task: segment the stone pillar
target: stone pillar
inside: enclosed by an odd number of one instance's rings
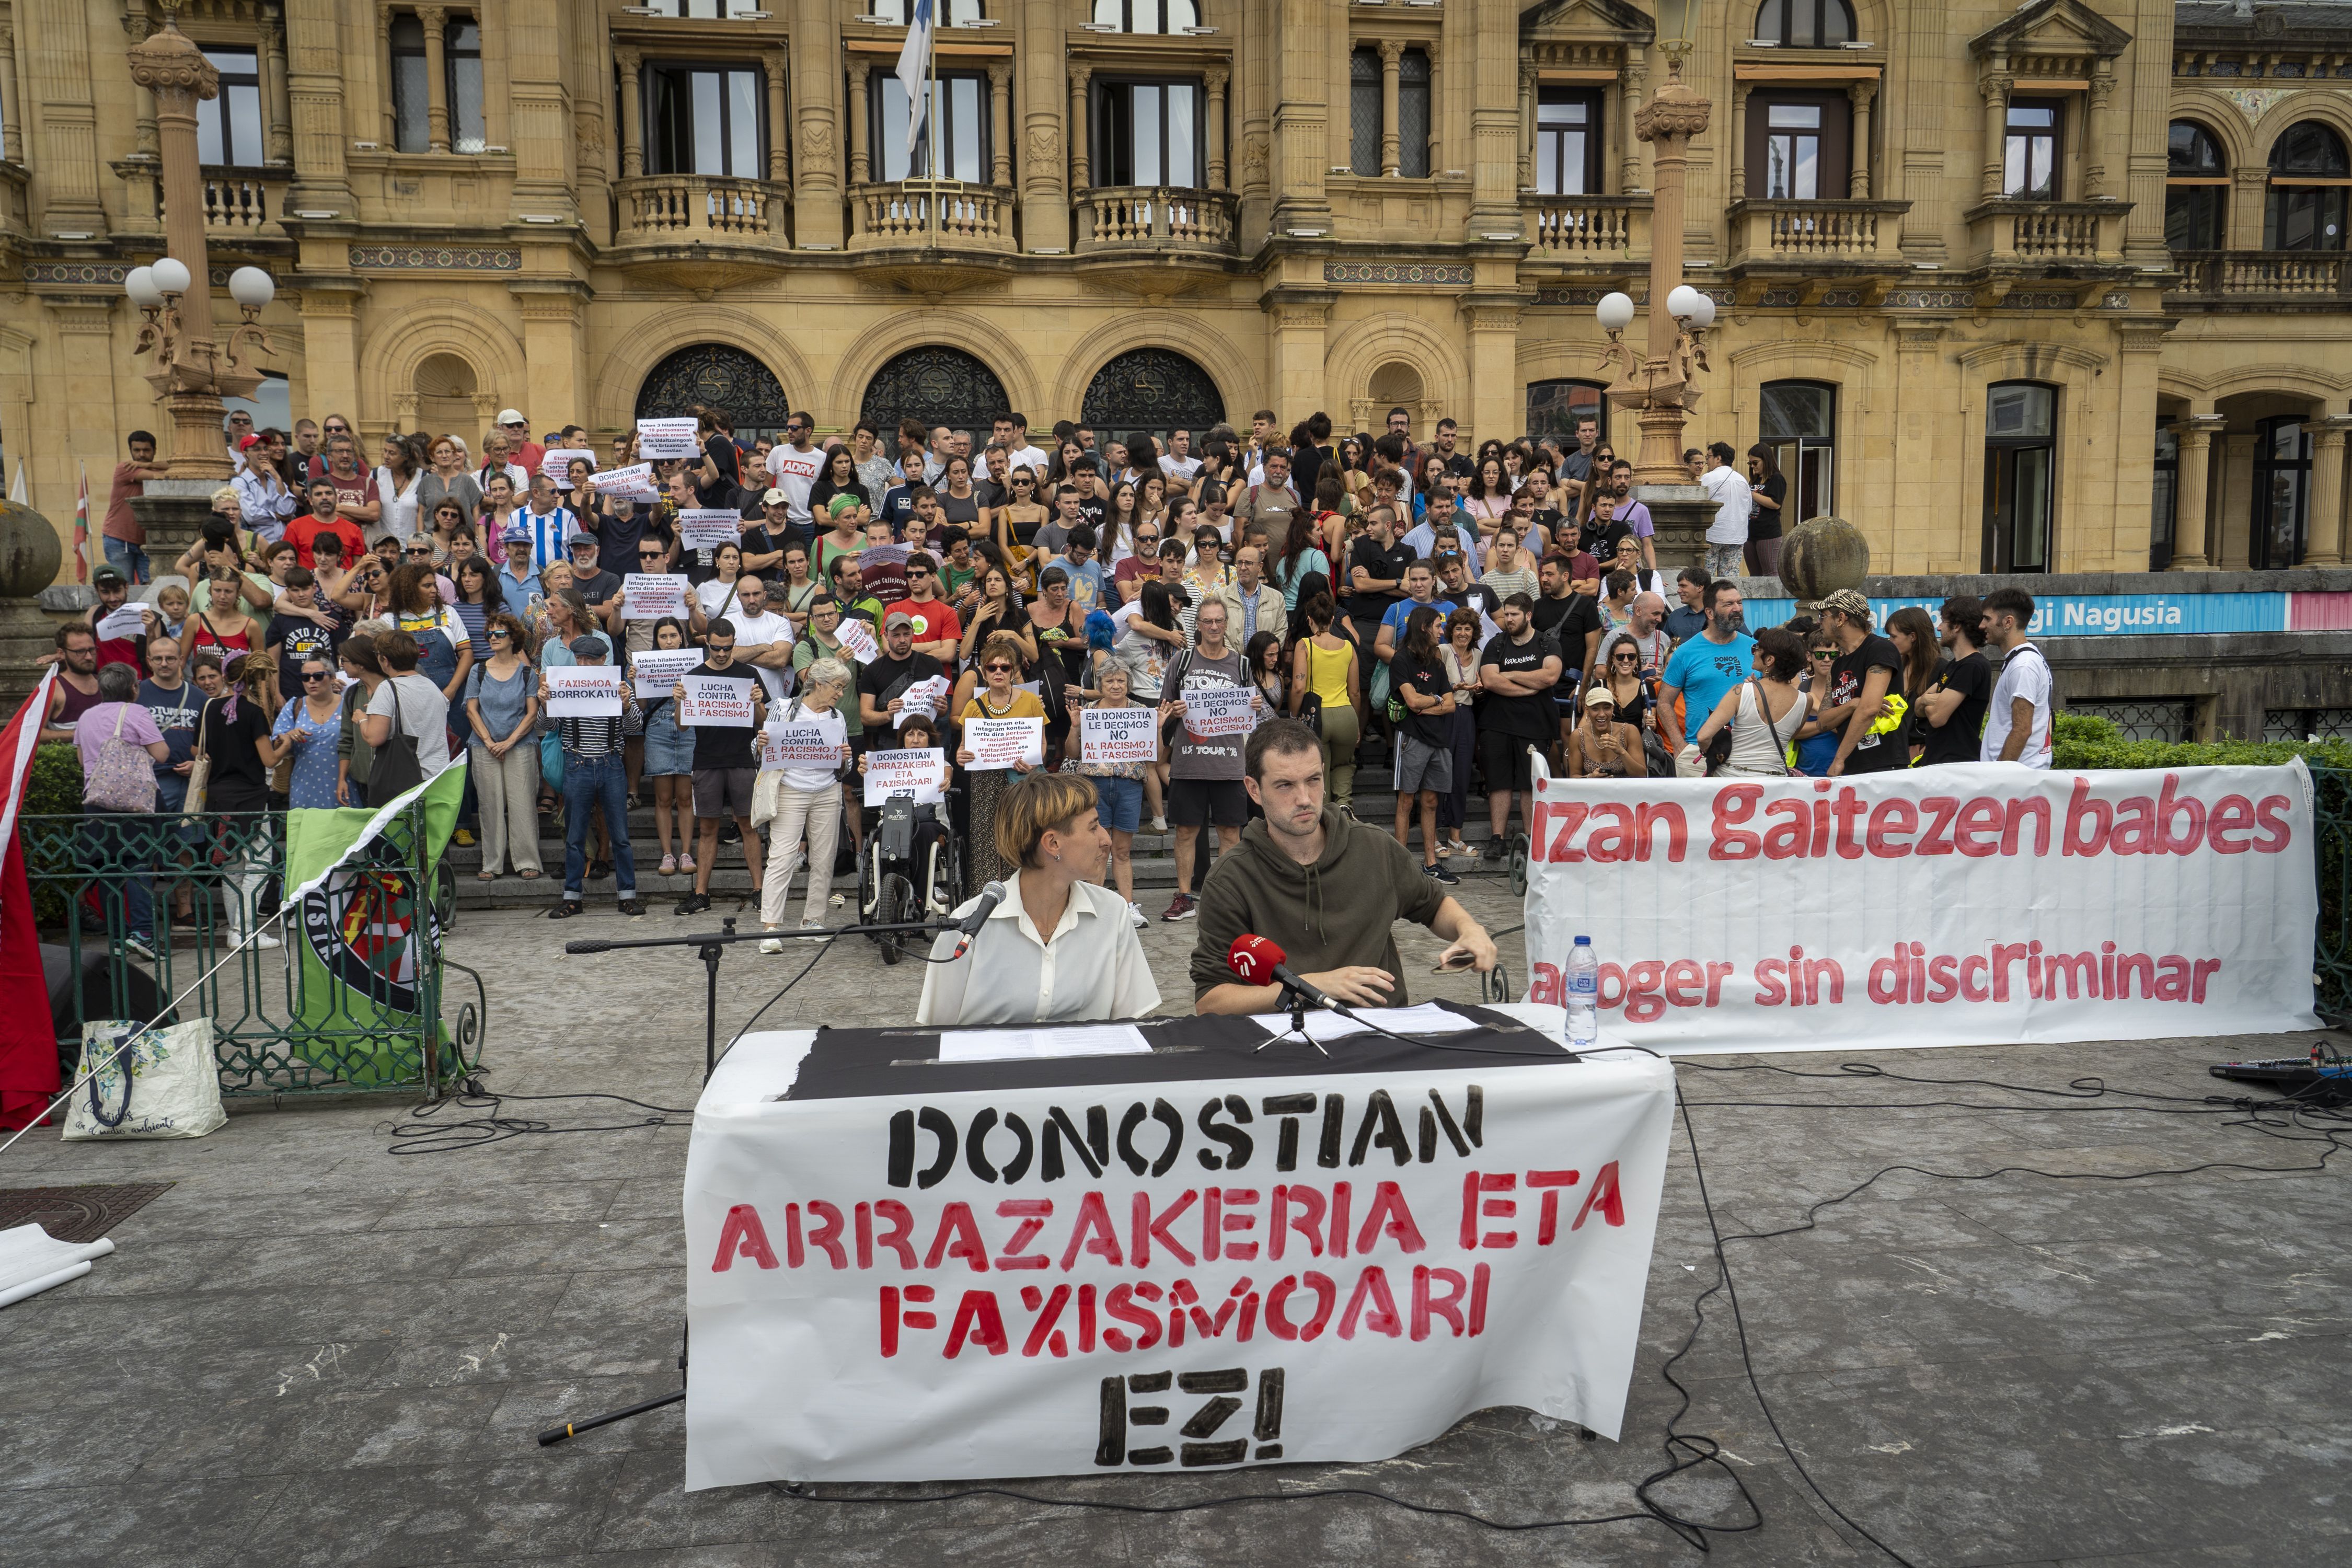
[[[1022,245],[1030,251],[1065,251],[1070,247],[1071,202],[1066,153],[1076,150],[1072,122],[1066,122],[1067,90],[1063,20],[1056,0],[1010,0],[1002,11],[1020,31],[1013,61],[1019,73],[1020,135],[1016,172]]]
[[[2261,437],[2256,432],[2233,432],[2221,435],[2217,444],[2221,468],[2218,501],[2212,511],[2207,552],[2217,569],[2251,569],[2252,530],[2257,526],[2252,483],[2254,459]]]
[[[864,62],[854,57],[848,74],[849,134],[849,183],[854,186],[867,183],[871,178],[868,149],[869,131],[868,77]]]
[[[1327,0],[1283,0],[1271,31],[1270,47],[1278,52],[1271,73],[1275,107],[1270,157],[1276,165],[1273,226],[1278,238],[1293,228],[1328,234],[1330,224],[1326,170],[1340,160],[1331,155],[1330,73],[1333,44]],[[1345,50],[1344,16],[1339,48]]]
[[[149,89],[134,83],[134,151],[131,156],[113,165],[113,172],[124,182],[119,231],[127,236],[160,235],[159,145],[154,97]],[[144,40],[153,29],[143,11],[125,15],[122,25],[134,45]],[[7,93],[12,112],[17,82],[13,70],[0,76],[0,92]],[[26,163],[26,152],[12,131],[7,139],[10,157],[20,164]]]
[[[1272,318],[1273,384],[1267,405],[1276,408],[1313,408],[1323,405],[1326,395],[1326,335],[1330,310],[1338,296],[1329,290],[1278,289],[1270,291],[1263,305]]]
[[[301,317],[307,407],[349,409],[357,405],[356,321],[359,306],[366,291],[366,280],[355,276],[305,278],[300,284],[297,304]]]
[[[1519,136],[1517,149],[1516,185],[1520,192],[1529,191],[1535,184],[1533,163],[1539,115],[1536,68],[1531,64],[1522,63],[1518,69]],[[1603,115],[1613,135],[1617,116]]]
[[[1490,435],[1506,435],[1523,425],[1520,380],[1516,367],[1522,300],[1507,294],[1465,294],[1456,305],[1468,333],[1471,405],[1465,440],[1474,443]]]
[[[427,121],[428,151],[435,153],[448,153],[451,145],[450,121],[446,92],[446,9],[441,6],[420,6],[415,13],[424,35],[425,67],[427,77]]]
[[[266,161],[274,165],[289,164],[292,159],[290,116],[288,100],[288,79],[282,16],[273,12],[265,16],[259,35],[260,95],[264,119]]]
[[[1205,75],[1207,100],[1208,183],[1211,190],[1225,190],[1227,163],[1226,98],[1229,72],[1224,67],[1212,67]]]
[[[2210,449],[2214,436],[2227,426],[2225,417],[2210,413],[2192,413],[2180,422],[2178,431],[2178,468],[2176,476],[2176,518],[2170,570],[2209,570],[2209,500]]]
[[[843,105],[844,56],[841,41],[841,19],[851,13],[820,0],[789,0],[773,7],[786,25],[793,81],[791,106],[792,128],[779,128],[779,135],[798,141],[792,159],[793,238],[795,247],[826,246],[838,248],[845,243],[839,117]]]
[[[285,0],[289,59],[289,93],[295,177],[283,204],[285,210],[329,210],[346,219],[354,216],[345,154],[349,140],[343,126],[342,46],[340,35],[340,10],[335,0]],[[310,406],[327,406],[314,397]]]
[[[1012,165],[1012,136],[1010,116],[1011,82],[1013,68],[1009,61],[991,62],[988,68],[992,114],[992,157],[991,183],[997,187],[1009,188],[1013,183]]]
[[[2100,59],[2096,72],[2091,77],[2084,114],[2084,192],[2086,199],[2104,199],[2107,195],[2107,150],[2109,101],[2116,85],[2111,59]]]
[[[1087,102],[1092,67],[1079,62],[1071,67],[1068,79],[1070,142],[1070,163],[1074,193],[1083,194],[1092,186],[1088,155],[1089,132]]]
[[[1401,137],[1400,114],[1402,44],[1391,40],[1382,40],[1378,47],[1381,66],[1381,126],[1380,162],[1382,177],[1397,177],[1401,171]]]
[[[2314,443],[2310,494],[2307,506],[2308,545],[2303,563],[2309,566],[2336,566],[2344,561],[2344,513],[2345,449],[2347,426],[2352,426],[2352,418],[2337,416],[2310,422]]]
[[[37,149],[11,148],[16,161],[39,171],[38,200],[33,218],[41,232],[89,232],[103,237],[110,226],[101,192],[98,110],[94,99],[91,49],[93,14],[80,0],[18,0],[13,10],[13,22],[29,67],[25,75],[37,112],[26,117],[40,144]]]
[[[2002,193],[2007,110],[2014,79],[2006,72],[2007,56],[1998,57],[1994,71],[1980,79],[1979,89],[1983,105],[1983,132],[1985,142],[1980,174],[1980,196],[1986,199],[1998,198]]]
[[[1453,16],[1444,23],[1446,39],[1458,39],[1452,51],[1454,102],[1466,106],[1467,148],[1456,149],[1449,140],[1444,163],[1432,160],[1432,173],[1444,177],[1449,168],[1467,169],[1473,178],[1472,202],[1463,236],[1473,245],[1486,233],[1526,234],[1518,191],[1527,129],[1517,95],[1521,68],[1517,11],[1507,0],[1479,0],[1471,20]],[[1457,116],[1447,122],[1457,125],[1465,122]]]
[[[1441,69],[1442,44],[1431,41],[1423,46],[1429,70],[1430,119],[1427,153],[1428,165],[1433,176],[1444,172],[1444,130],[1445,122]]]
[[[782,49],[771,49],[761,56],[767,95],[767,115],[770,131],[766,159],[767,179],[773,184],[788,184],[790,179],[789,150],[791,140],[787,131],[785,80],[788,61]]]
[[[1733,203],[1744,200],[1748,194],[1747,174],[1745,160],[1748,106],[1752,89],[1748,82],[1734,80],[1729,141],[1730,169],[1729,199]]]
[[[556,0],[505,0],[506,73],[516,174],[509,206],[513,215],[557,216],[569,224],[576,219],[576,151],[564,65],[563,6]],[[537,405],[545,409],[567,406],[564,399]]]
[[[1877,89],[1876,81],[1859,81],[1849,86],[1848,94],[1852,108],[1851,167],[1849,184],[1849,200],[1867,201],[1872,195],[1872,110]]]
[[[635,48],[616,47],[614,56],[620,79],[622,170],[623,178],[637,178],[644,174],[643,121],[641,104],[641,53]]]
[[[581,319],[586,287],[570,279],[544,278],[510,279],[507,288],[520,308],[527,373],[525,400],[519,405],[525,410],[564,409],[573,405],[586,384]]]
[[[1645,53],[1640,47],[1628,46],[1626,62],[1620,72],[1622,122],[1630,127],[1640,113],[1646,78]],[[1635,194],[1648,189],[1642,177],[1640,142],[1636,137],[1623,138],[1621,194]]]
[[[8,26],[0,26],[0,149],[5,149],[5,160],[22,165],[26,161],[18,102],[16,40],[14,31]]]
[[[160,156],[155,97],[146,87],[134,84],[134,146],[137,156],[152,160]],[[152,34],[152,26],[143,12],[135,12],[125,16],[123,26],[133,45],[142,42]],[[6,79],[0,81],[0,89],[15,96],[16,82],[12,72]],[[12,156],[20,163],[25,162],[22,149],[15,147],[12,141]]]

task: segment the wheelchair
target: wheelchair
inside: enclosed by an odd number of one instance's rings
[[[919,806],[910,795],[893,795],[878,807],[868,809],[864,847],[858,858],[857,920],[860,924],[893,924],[945,915],[965,900],[961,846],[953,826],[951,807],[955,790],[937,804]],[[898,963],[913,933],[873,932],[886,966]]]

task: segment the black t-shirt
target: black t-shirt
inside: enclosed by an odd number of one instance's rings
[[[622,582],[619,575],[600,566],[596,570],[583,574],[575,563],[573,585],[585,603],[593,607],[605,605],[622,591]]]
[[[614,570],[635,572],[640,569],[636,552],[639,542],[649,536],[667,548],[668,542],[667,531],[652,527],[653,509],[650,505],[614,500],[610,513],[590,514],[583,518],[588,531],[598,540],[600,563]]]
[[[740,549],[745,557],[776,552],[782,547],[764,524],[761,523],[745,529],[741,536]],[[748,571],[744,574],[772,584],[785,577],[783,563],[780,559],[764,566]]]
[[[325,627],[300,616],[279,615],[272,619],[265,647],[277,650],[281,698],[300,695],[304,689],[299,668],[306,658],[323,658],[331,672],[336,667],[336,654],[347,632],[349,619],[338,609],[330,610],[334,625]]]
[[[1096,531],[1098,540],[1101,535],[1108,503],[1107,499],[1099,495],[1088,495],[1077,498],[1077,508],[1084,521]]]
[[[1832,661],[1829,706],[1835,706],[1855,701],[1861,695],[1871,669],[1883,668],[1888,671],[1886,692],[1898,698],[1903,695],[1904,671],[1902,658],[1889,638],[1867,634],[1860,647]],[[1852,774],[1907,767],[1906,725],[1874,736],[1859,712],[1848,721],[1850,727],[1859,729],[1853,750],[1849,752],[1845,771]]]
[[[1633,534],[1632,524],[1614,518],[1604,522],[1596,517],[1588,517],[1580,526],[1579,549],[1603,563],[1613,562],[1619,541]]]
[[[740,727],[704,725],[692,727],[695,746],[693,766],[696,771],[751,768],[756,766],[755,741],[759,732],[753,724]],[[739,658],[724,668],[716,668],[706,662],[689,674],[740,681],[751,688],[755,700],[760,697],[758,678],[745,661]]]
[[[1313,497],[1322,467],[1334,460],[1330,447],[1297,447],[1292,456],[1291,485],[1299,496],[1309,500]]]
[[[1549,692],[1516,696],[1487,690],[1479,698],[1478,728],[1538,742],[1549,741],[1558,731],[1558,719],[1554,699]],[[1501,634],[1489,639],[1479,659],[1481,668],[1496,667],[1509,674],[1538,670],[1547,658],[1558,657],[1558,645],[1542,632],[1535,632],[1522,645]]]
[[[1391,688],[1400,697],[1408,689],[1426,699],[1444,696],[1453,689],[1441,660],[1423,661],[1408,650],[1401,648],[1390,663]],[[1450,714],[1425,714],[1414,710],[1408,702],[1403,726],[1406,732],[1433,746],[1450,746],[1453,720]]]
[[[1368,535],[1358,538],[1350,547],[1346,581],[1352,585],[1354,568],[1361,565],[1373,579],[1401,583],[1406,569],[1416,558],[1414,551],[1399,541],[1384,548]],[[1347,600],[1349,616],[1358,620],[1379,620],[1402,594],[1402,590],[1359,593],[1349,587]]]
[[[269,796],[268,772],[259,757],[258,742],[271,734],[273,719],[257,701],[239,696],[235,721],[226,717],[226,697],[208,700],[199,721],[199,742],[209,761],[206,808],[214,812],[247,812],[267,809]]]
[[[1556,699],[1572,696],[1578,672],[1582,668],[1589,635],[1603,628],[1598,604],[1591,595],[1573,593],[1561,599],[1540,595],[1536,600],[1533,617],[1538,631],[1552,636],[1563,660],[1563,680],[1555,690]]]
[[[695,486],[698,502],[704,508],[734,510],[739,507],[738,491],[740,486],[740,454],[730,437],[714,433],[705,444],[704,453],[717,468],[716,482],[703,482],[698,475]]]
[[[1963,693],[1960,705],[1942,727],[1931,726],[1922,715],[1917,731],[1924,746],[1920,766],[1979,761],[1982,733],[1995,678],[1990,664],[1981,652],[1972,652],[1958,660],[1945,659],[1928,690],[1942,689]]]
[[[1781,537],[1784,521],[1782,508],[1789,491],[1786,475],[1777,472],[1764,480],[1759,488],[1762,495],[1780,504],[1769,508],[1759,505],[1752,508],[1748,525],[1749,541]]]
[[[908,687],[945,673],[937,658],[916,650],[903,660],[892,658],[886,650],[861,668],[856,686],[861,694],[871,694],[876,709],[886,710],[889,701],[904,693]]]

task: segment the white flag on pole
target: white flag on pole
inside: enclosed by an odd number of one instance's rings
[[[9,498],[12,502],[21,505],[30,505],[24,464],[21,458],[17,463]],[[926,11],[928,16],[928,0],[925,0]]]
[[[910,109],[907,142],[909,152],[909,174],[928,171],[928,161],[919,154],[928,104],[925,73],[933,34],[934,0],[912,0],[910,24],[896,68],[896,76],[906,93]]]

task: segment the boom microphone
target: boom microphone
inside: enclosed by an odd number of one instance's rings
[[[1006,898],[1007,889],[1003,881],[991,881],[984,886],[971,911],[955,925],[961,938],[949,962],[961,958],[969,950],[973,940],[995,909]]]
[[[1270,939],[1245,932],[1234,939],[1226,956],[1230,971],[1250,984],[1279,984],[1294,991],[1319,1008],[1337,1009],[1338,1003],[1287,967],[1286,952]]]

